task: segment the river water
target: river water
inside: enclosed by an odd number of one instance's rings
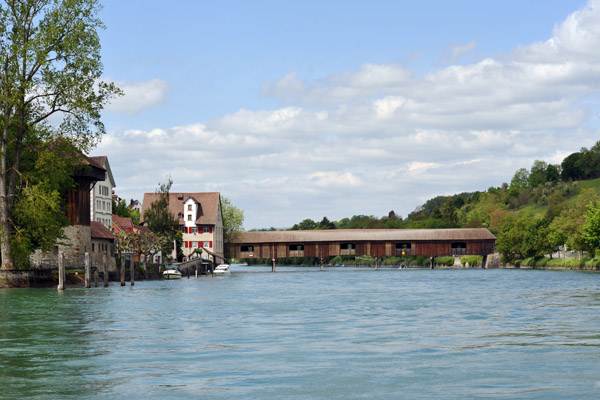
[[[403,270],[336,268],[323,271],[312,268],[279,268],[276,274],[265,268],[234,266],[231,277],[206,277],[166,281],[136,282],[134,287],[111,283],[110,288],[68,288],[63,294],[54,289],[0,289],[0,399],[64,399],[68,398],[123,399],[368,399],[423,398],[458,399],[468,398],[537,399],[600,398],[600,273],[526,270]]]

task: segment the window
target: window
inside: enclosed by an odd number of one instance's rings
[[[193,227],[192,229],[192,233],[196,234],[198,233],[198,229],[197,227]]]
[[[190,214],[186,217],[188,217],[187,220],[190,221],[192,220],[192,215]]]
[[[179,212],[181,213],[178,213],[178,217],[179,219],[183,219],[183,213]]]
[[[203,233],[210,233],[210,227],[206,226],[204,226],[203,229]]]
[[[208,248],[212,246],[209,244],[212,244],[208,241],[204,241],[203,243],[203,247]]]
[[[254,250],[253,246],[249,245],[242,245],[241,247],[241,251],[244,252],[253,252]]]
[[[356,245],[353,243],[341,243],[340,248],[343,250],[349,250],[356,249]]]
[[[194,248],[198,247],[198,243],[197,241],[193,241],[192,243],[192,247],[194,247]]]
[[[188,211],[192,211],[192,205],[190,204],[188,204]]]

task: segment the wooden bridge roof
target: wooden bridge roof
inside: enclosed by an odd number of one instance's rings
[[[399,242],[404,241],[408,242],[415,241],[469,241],[496,240],[495,236],[488,230],[484,228],[461,228],[457,229],[348,229],[292,231],[266,231],[242,232],[233,242],[240,243],[256,244],[263,243],[283,243],[306,242],[348,242],[371,241],[394,241]]]

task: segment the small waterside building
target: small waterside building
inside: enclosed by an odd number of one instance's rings
[[[496,237],[488,230],[483,228],[467,229],[353,229],[294,231],[262,231],[241,233],[235,240],[233,248],[233,258],[261,258],[276,259],[286,257],[311,257],[324,258],[341,255],[367,255],[375,257],[411,255],[419,255],[431,257],[444,256],[479,255],[485,256],[494,252]]]

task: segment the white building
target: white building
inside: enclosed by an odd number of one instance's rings
[[[106,171],[106,179],[103,181],[98,181],[92,188],[90,192],[90,212],[91,221],[99,222],[109,229],[112,227],[112,194],[113,190],[116,186],[107,156],[98,156],[94,157],[88,157],[99,166],[103,167]]]

